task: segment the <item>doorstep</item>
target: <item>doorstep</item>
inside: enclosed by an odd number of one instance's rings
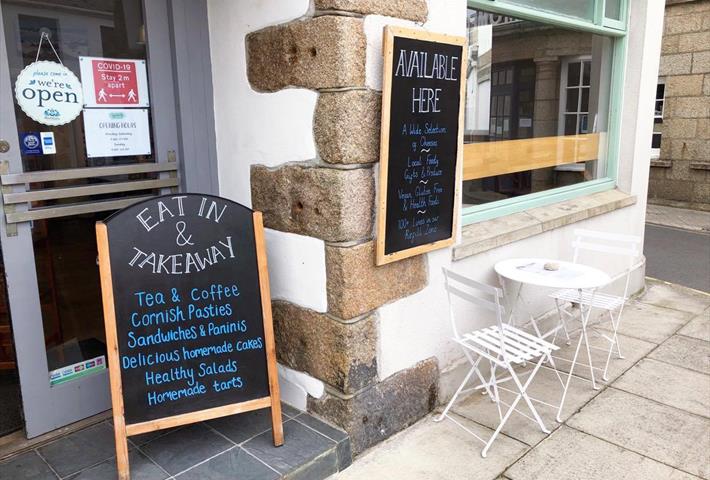
[[[155,432],[129,437],[129,457],[132,477],[148,480],[231,479],[238,473],[239,478],[254,480],[301,479],[317,480],[325,478],[349,466],[352,460],[349,437],[345,432],[307,413],[283,404],[284,446],[273,447],[269,410],[265,409]],[[109,479],[116,478],[115,450],[112,423],[110,419],[36,446],[30,450],[3,460],[0,464],[0,478],[17,479],[58,480]]]

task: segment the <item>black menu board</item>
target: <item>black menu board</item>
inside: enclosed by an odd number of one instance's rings
[[[260,399],[270,398],[270,374],[275,375],[275,362],[271,371],[267,355],[269,345],[273,353],[270,306],[265,319],[263,308],[264,280],[267,286],[265,303],[268,304],[268,278],[260,278],[259,255],[263,255],[261,216],[255,223],[255,213],[248,208],[223,198],[196,194],[175,194],[150,199],[125,208],[97,225],[100,255],[108,253],[110,269],[101,264],[108,345],[114,342],[118,353],[109,358],[113,374],[119,367],[125,423],[129,425]],[[108,321],[112,312],[106,302],[107,288],[112,290],[114,320]],[[105,275],[110,275],[110,287],[105,286]]]
[[[386,27],[384,39],[383,94],[381,132],[377,259],[379,265],[450,245],[455,235],[459,181],[459,160],[463,143],[463,112],[465,65],[464,38],[395,27]]]

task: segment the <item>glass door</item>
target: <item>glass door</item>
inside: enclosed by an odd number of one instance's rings
[[[26,434],[30,438],[110,408],[105,342],[94,224],[116,210],[152,195],[177,189],[176,136],[175,117],[157,114],[175,110],[171,100],[172,71],[167,40],[163,1],[120,0],[55,0],[51,4],[17,0],[0,0],[0,181],[2,192],[1,248],[6,278],[6,295],[19,375]]]

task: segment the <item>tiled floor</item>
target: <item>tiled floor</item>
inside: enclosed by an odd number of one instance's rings
[[[340,480],[404,478],[408,480],[439,480],[475,478],[479,480],[555,480],[560,479],[599,480],[615,479],[634,480],[668,479],[673,480],[710,479],[710,295],[649,279],[646,294],[634,300],[622,319],[621,347],[626,359],[613,358],[607,382],[599,381],[600,390],[593,390],[587,380],[589,369],[576,368],[560,424],[554,421],[556,409],[541,404],[538,409],[551,434],[544,434],[529,420],[516,414],[511,417],[484,460],[480,455],[482,444],[452,422],[434,422],[430,416],[358,457],[351,467],[335,476]],[[473,393],[452,408],[456,420],[482,437],[489,438],[499,421],[497,409],[488,397]],[[552,404],[560,402],[561,390],[555,373],[544,369],[534,380],[530,392],[534,397]],[[562,346],[559,357],[568,357],[573,353],[574,343],[570,346]],[[593,364],[603,363],[605,356],[593,351]],[[561,371],[569,370],[568,365],[558,362]]]
[[[285,444],[279,448],[274,447],[271,438],[270,411],[261,410],[163,431],[153,432],[129,438],[129,458],[132,480],[196,479],[205,480],[239,479],[244,480],[305,479],[322,479],[348,466],[351,461],[349,437],[344,432],[308,414],[284,404],[283,413]],[[0,480],[45,479],[99,480],[116,478],[115,448],[111,421],[105,421],[39,446],[32,450],[0,462]]]

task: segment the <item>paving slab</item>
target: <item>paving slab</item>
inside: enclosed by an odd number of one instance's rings
[[[620,360],[614,351],[607,371],[609,382],[614,380],[644,357],[656,347],[654,343],[623,335],[617,335],[624,358]],[[595,379],[598,385],[606,384],[602,377],[603,371],[608,355],[609,342],[604,338],[590,331],[589,336],[590,345],[598,348],[591,348],[592,365],[602,370],[595,370]],[[580,333],[576,333],[573,337],[570,345],[566,345],[558,340],[558,344],[562,347],[553,354],[557,367],[560,371],[569,372],[579,337]],[[582,344],[574,370],[574,375],[587,379],[591,379],[591,374],[588,366],[589,362],[584,344]],[[606,335],[611,335],[606,331],[602,331]],[[588,384],[590,389],[592,384]]]
[[[243,448],[252,455],[282,474],[292,474],[295,470],[300,470],[305,466],[311,470],[311,478],[323,478],[338,471],[338,460],[336,450],[336,442],[292,419],[283,423],[284,433],[284,444],[278,448],[273,445],[272,433],[268,431],[257,436],[243,444]],[[324,470],[328,473],[321,475]]]
[[[271,469],[239,447],[234,447],[229,450],[180,474],[176,478],[180,480],[221,480],[235,477],[237,471],[239,480],[276,480],[281,477],[277,472]]]
[[[691,313],[639,302],[630,302],[624,308],[618,332],[624,335],[659,344],[671,336],[688,322],[695,315]],[[600,323],[600,328],[610,330],[610,322]],[[622,343],[622,354],[624,352]]]
[[[157,438],[140,447],[146,455],[171,475],[175,475],[191,467],[231,448],[233,444],[223,437],[201,423],[196,423]]]
[[[110,458],[115,455],[115,447],[113,430],[103,422],[82,430],[72,433],[39,448],[38,451],[51,467],[62,477],[72,474]]]
[[[53,472],[45,461],[34,451],[30,451],[23,454],[18,455],[0,463],[0,479],[7,480],[57,480],[59,477]]]
[[[691,321],[678,331],[678,334],[710,342],[710,309],[708,309],[691,320]]]
[[[134,449],[129,452],[129,461],[130,475],[132,480],[164,480],[170,477],[168,474],[151,461],[143,454]],[[87,480],[110,479],[117,477],[117,472],[116,459],[112,458],[70,477],[64,477],[68,480]]]
[[[496,404],[491,401],[489,396],[476,393],[458,401],[452,409],[455,413],[490,428],[495,429],[500,421]],[[529,396],[553,405],[559,405],[562,394],[562,386],[558,378],[553,371],[543,368],[538,373],[532,382],[528,390]],[[502,432],[511,437],[532,446],[544,439],[548,435],[541,431],[537,424],[516,411],[511,416],[503,428]],[[589,382],[573,375],[561,418],[565,420],[597,394],[590,386]],[[559,426],[555,419],[558,409],[537,402],[533,402],[544,423],[548,429],[553,430]],[[511,404],[516,394],[506,391],[500,390],[500,396],[506,403]],[[516,409],[527,415],[532,416],[526,404],[521,400]],[[507,389],[515,391],[514,384],[510,381],[502,385]],[[561,374],[562,381],[566,381],[567,375]],[[525,382],[528,377],[521,377],[521,382]],[[508,407],[502,406],[503,412]],[[529,373],[530,368],[525,369]]]
[[[692,289],[654,279],[646,278],[646,292],[637,301],[646,304],[659,306],[676,310],[698,314],[707,309],[710,305],[710,294],[706,294]]]
[[[710,476],[710,463],[707,456],[710,449],[710,420],[648,399],[609,387],[566,423],[574,428],[686,472],[706,478]]]
[[[506,477],[515,480],[561,479],[570,480],[605,480],[609,479],[622,480],[638,480],[659,479],[678,480],[693,479],[694,477],[658,462],[563,425],[543,442],[517,462],[505,472]]]
[[[332,480],[346,480],[381,479],[436,480],[464,479],[491,480],[498,478],[507,466],[524,454],[528,447],[522,443],[502,435],[497,438],[485,459],[479,455],[483,444],[449,420],[434,422],[429,415],[413,426],[394,436],[363,455],[347,469],[333,477]],[[488,438],[493,431],[459,416],[457,420],[483,438]]]
[[[675,335],[659,346],[659,347],[649,354],[649,358],[651,358],[706,374],[710,376],[710,342],[687,337],[683,336]]]
[[[621,377],[613,383],[613,387],[631,393],[692,413],[710,418],[710,376],[688,369],[651,359],[644,359]]]
[[[648,204],[646,212],[646,222],[649,223],[696,231],[710,231],[710,212],[662,205]]]

